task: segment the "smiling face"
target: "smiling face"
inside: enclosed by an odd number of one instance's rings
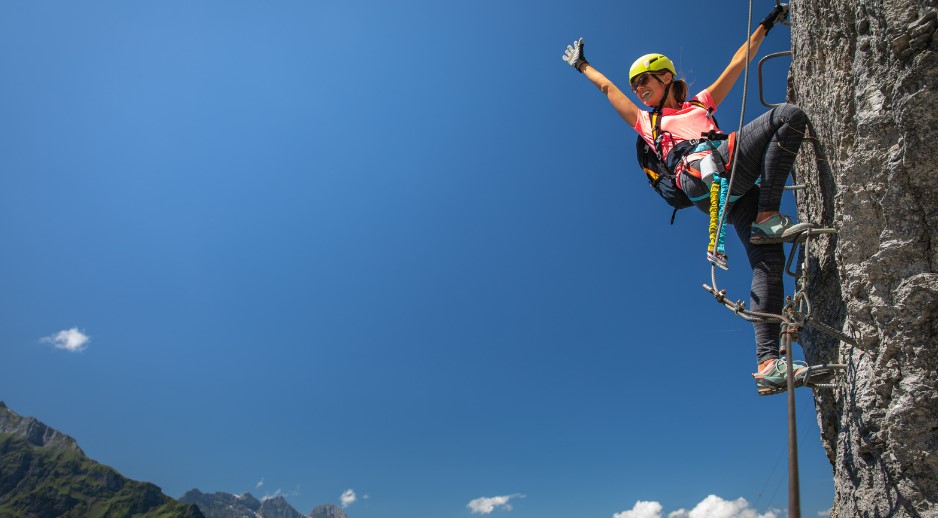
[[[670,72],[666,71],[664,73],[654,74],[647,72],[635,77],[631,85],[632,90],[641,101],[648,107],[656,107],[660,103],[665,91],[666,85],[674,79]]]

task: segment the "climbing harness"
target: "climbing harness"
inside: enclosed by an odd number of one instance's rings
[[[671,134],[660,129],[663,116],[660,105],[649,114],[649,121],[652,127],[651,135],[654,149],[639,135],[636,140],[637,160],[645,173],[650,186],[674,209],[670,218],[673,225],[677,210],[691,206],[702,198],[690,199],[677,184],[677,176],[675,172],[680,163],[688,169],[687,156],[709,150],[710,154],[700,161],[710,163],[709,171],[700,171],[702,176],[710,175],[724,177],[729,168],[717,150],[717,142],[729,139],[732,150],[732,136],[720,132],[716,119],[713,115],[714,110],[695,98],[687,103],[707,111],[707,118],[711,120],[714,127],[706,132],[702,132],[700,138],[683,141],[673,146],[667,155],[663,157],[663,147],[664,137]],[[711,225],[715,225],[715,220],[711,217]]]

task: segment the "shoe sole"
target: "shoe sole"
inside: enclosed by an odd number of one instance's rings
[[[779,394],[787,391],[787,380],[781,385],[776,385],[770,382],[764,380],[764,378],[755,378],[758,394],[761,396],[765,396]],[[804,386],[804,377],[796,374],[794,381],[794,388],[798,388]]]
[[[766,386],[757,386],[757,391],[759,396],[767,396],[779,394],[787,392],[787,387],[783,386],[782,387]],[[796,385],[795,389],[798,388],[802,385]]]
[[[786,392],[788,388],[782,387],[781,388],[775,387],[757,387],[758,395],[761,396],[769,396]]]

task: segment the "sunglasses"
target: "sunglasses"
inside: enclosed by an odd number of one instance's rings
[[[644,87],[652,76],[651,72],[646,72],[641,74],[634,79],[631,84],[631,89],[634,93],[640,85]]]

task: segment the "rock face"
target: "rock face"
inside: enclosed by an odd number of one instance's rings
[[[336,506],[332,504],[324,504],[326,505],[321,505],[313,509],[308,516],[310,518],[347,518],[346,513]]]
[[[0,516],[74,517],[99,516],[133,516],[175,518],[202,518],[201,514],[196,507],[178,503],[162,493],[156,485],[127,479],[114,470],[87,458],[73,439],[32,418],[19,416],[0,402]]]
[[[31,445],[37,447],[48,447],[60,450],[68,450],[81,451],[74,439],[60,432],[49,427],[43,423],[32,417],[22,417],[11,411],[4,403],[0,401],[0,434],[10,434],[22,437]]]
[[[277,497],[265,499],[262,503],[258,514],[264,518],[306,518],[302,514],[292,507],[282,495]]]
[[[856,337],[856,348],[809,330],[800,337],[809,362],[842,360],[849,365],[845,382],[837,390],[816,392],[822,438],[834,469],[835,499],[832,516],[938,516],[938,272],[938,160],[938,17],[934,0],[886,0],[874,3],[843,0],[808,0],[792,3],[792,66],[789,82],[790,99],[804,108],[812,122],[811,139],[804,142],[797,166],[798,181],[810,186],[797,200],[802,218],[832,225],[841,231],[836,237],[824,239],[818,259],[812,266],[811,296],[816,318]]]

